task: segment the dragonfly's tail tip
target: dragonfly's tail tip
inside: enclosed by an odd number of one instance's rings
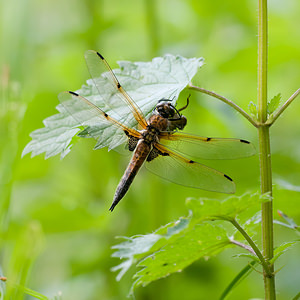
[[[113,211],[116,205],[116,203],[113,203],[109,209],[110,212],[114,212]]]

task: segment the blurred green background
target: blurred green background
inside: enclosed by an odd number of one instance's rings
[[[115,237],[149,233],[162,225],[188,214],[184,200],[191,196],[224,199],[224,195],[189,189],[166,182],[144,171],[139,174],[127,196],[112,214],[108,212],[116,186],[128,161],[113,151],[108,153],[106,149],[93,151],[94,140],[79,140],[63,161],[56,157],[46,160],[41,156],[32,158],[28,155],[21,159],[21,151],[30,140],[29,133],[43,126],[42,120],[56,112],[57,94],[64,90],[77,90],[89,77],[83,56],[86,49],[95,49],[102,53],[112,67],[117,67],[117,60],[147,61],[166,53],[178,54],[188,57],[205,57],[205,63],[194,80],[194,84],[217,92],[235,101],[246,110],[250,100],[256,102],[257,30],[257,1],[185,0],[142,1],[102,0],[97,1],[17,0],[7,1],[1,0],[0,73],[1,98],[0,103],[0,215],[1,227],[0,254],[2,274],[8,278],[7,299],[32,299],[8,283],[19,283],[52,297],[61,293],[63,299],[83,300],[102,299],[126,299],[132,282],[133,269],[118,283],[110,270],[119,260],[111,257],[111,246],[119,242]],[[269,99],[280,92],[284,101],[300,86],[300,2],[296,0],[280,1],[269,1]],[[216,299],[239,270],[247,264],[247,260],[232,258],[233,254],[240,253],[240,249],[231,249],[207,261],[199,261],[182,272],[156,282],[136,291],[136,299],[198,299]],[[300,140],[299,98],[297,99],[272,128],[272,138],[275,208],[283,211],[299,223],[300,159]],[[190,108],[184,112],[189,121],[185,131],[205,136],[236,137],[252,140],[257,147],[256,130],[233,110],[209,96],[192,93]],[[259,165],[257,156],[242,160],[207,163],[232,176],[237,184],[237,194],[259,190]],[[278,299],[290,299],[299,292],[299,245],[277,263],[277,268],[285,266],[277,276]],[[263,298],[263,284],[260,274],[254,272],[232,294],[230,299]],[[295,238],[294,233],[275,224],[276,245]],[[178,99],[182,104],[185,100],[185,95]],[[260,233],[255,238],[260,245]]]

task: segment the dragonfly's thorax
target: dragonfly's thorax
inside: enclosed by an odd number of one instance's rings
[[[178,110],[172,105],[171,100],[165,99],[161,99],[154,110],[156,114],[167,120],[167,127],[163,130],[171,131],[178,130],[176,129],[182,130],[185,126],[187,122],[187,121],[186,117],[181,114],[180,111],[186,107],[184,107]]]
[[[143,141],[147,144],[152,144],[156,142],[158,142],[158,136],[160,131],[156,128],[150,125],[148,125],[146,129],[141,132]]]
[[[168,127],[169,123],[168,119],[161,116],[162,115],[154,114],[149,118],[148,123],[147,130],[149,127],[149,130],[153,132],[156,131],[157,135],[158,134],[162,131],[166,131]]]

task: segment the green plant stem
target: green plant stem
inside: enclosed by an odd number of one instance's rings
[[[269,118],[265,124],[268,125],[272,125],[276,120],[284,111],[292,102],[300,93],[300,88],[289,98],[273,116],[274,117]]]
[[[296,300],[300,299],[300,291],[299,293],[291,300]]]
[[[269,272],[268,273],[264,267],[264,276],[265,298],[267,300],[272,300],[276,299],[275,285],[274,270],[274,266],[268,262],[273,258],[273,225],[272,190],[271,152],[270,151],[270,139],[269,126],[264,124],[267,120],[267,73],[268,51],[268,25],[267,0],[258,0],[258,70],[258,121],[263,125],[258,128],[259,142],[260,173],[261,181],[261,193],[270,195],[270,200],[262,203],[262,235],[263,253],[268,265]]]
[[[238,285],[241,281],[251,273],[253,269],[251,268],[257,263],[256,261],[252,261],[241,270],[230,283],[223,292],[219,299],[219,300],[223,300],[227,297],[234,287]]]
[[[240,113],[243,116],[253,125],[256,127],[258,127],[258,123],[248,114],[240,107],[232,101],[214,92],[207,90],[203,88],[198,87],[191,84],[189,84],[188,87],[189,89],[198,91],[199,92],[209,95],[218,99],[222,101],[230,106]]]
[[[235,240],[230,239],[232,240],[230,240],[232,244],[236,245],[250,252],[250,253],[255,255],[255,253],[251,247],[242,243],[239,242]]]
[[[262,254],[257,246],[251,238],[247,233],[240,225],[235,219],[230,220],[230,221],[237,230],[242,234],[253,250],[257,256],[261,263],[263,267],[265,273],[271,275],[269,266]]]

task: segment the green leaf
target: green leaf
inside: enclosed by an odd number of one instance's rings
[[[230,220],[236,218],[236,216],[251,207],[262,202],[264,198],[257,193],[252,194],[245,194],[241,196],[231,196],[223,201],[216,200],[210,199],[199,199],[191,198],[187,199],[187,207],[193,212],[194,221],[199,222],[205,220],[217,220],[215,219],[224,220]]]
[[[135,275],[138,279],[135,283],[135,286],[142,285],[144,286],[155,280],[168,276],[172,273],[181,271],[195,261],[201,258],[215,255],[231,244],[225,230],[221,227],[210,224],[201,224],[195,226],[193,229],[180,236],[172,242],[168,244],[160,250],[142,260],[138,265],[139,266],[144,268]]]
[[[273,263],[283,254],[290,248],[298,242],[300,241],[298,240],[299,241],[287,242],[282,244],[274,250],[274,256],[270,261],[270,263]]]
[[[42,294],[31,289],[24,287],[24,292],[28,295],[32,296],[37,299],[44,300],[48,300],[49,298]]]
[[[114,257],[119,257],[120,259],[124,258],[127,260],[116,266],[110,270],[115,271],[121,270],[117,276],[117,280],[120,280],[129,268],[140,259],[160,249],[168,243],[172,242],[172,238],[175,238],[189,226],[189,220],[182,218],[180,220],[166,225],[161,227],[152,234],[134,236],[130,238],[126,237],[120,237],[126,239],[126,242],[113,246],[112,249],[119,249],[111,255]]]
[[[230,283],[223,292],[219,299],[220,300],[225,300],[231,291],[248,276],[250,275],[250,274],[253,270],[253,268],[256,263],[256,261],[252,261],[241,270]]]
[[[153,233],[147,235],[135,236],[130,238],[126,238],[126,241],[113,247],[113,249],[118,249],[112,256],[126,259],[122,263],[112,269],[114,271],[120,271],[117,277],[118,281],[132,265],[138,262],[137,266],[143,268],[135,274],[136,280],[132,287],[132,292],[138,285],[145,285],[153,281],[171,274],[182,270],[198,259],[215,255],[227,247],[231,247],[232,244],[225,229],[214,223],[210,223],[207,221],[216,220],[231,220],[250,207],[261,203],[263,198],[256,194],[247,194],[240,197],[232,196],[223,201],[211,199],[189,199],[185,202],[190,213],[188,217],[179,219],[178,221],[166,225],[160,228]]]
[[[33,297],[36,299],[45,300],[51,300],[48,297],[38,292],[26,287],[22,285],[9,282],[6,284],[9,284],[15,288],[16,289],[23,291],[24,293]]]
[[[296,300],[300,299],[300,291],[299,293],[291,300]]]
[[[280,93],[276,95],[268,102],[267,107],[267,111],[270,116],[278,107],[280,103],[281,98],[281,94]]]
[[[256,120],[258,115],[257,110],[257,106],[251,101],[248,106],[249,111],[253,118],[254,117]]]
[[[158,101],[163,98],[172,99],[174,105],[180,93],[191,80],[198,70],[203,64],[203,58],[194,58],[188,59],[180,56],[167,55],[155,58],[150,62],[131,62],[125,61],[119,62],[120,69],[113,70],[123,87],[139,106],[142,110],[145,116],[149,117]],[[59,154],[63,157],[70,151],[71,143],[72,139],[80,129],[82,125],[66,112],[65,108],[61,104],[56,107],[59,113],[44,120],[45,127],[34,131],[30,135],[32,139],[24,149],[22,155],[31,152],[33,156],[44,153],[46,158]],[[100,96],[93,80],[88,80],[86,84],[76,92],[100,107],[109,114],[115,116],[119,116],[121,121],[128,117],[126,108],[123,105],[122,101],[117,101],[117,96],[107,89],[107,81],[103,78],[98,81],[98,85],[103,86],[103,95]],[[92,127],[93,133],[99,138],[95,148],[99,148],[107,146],[111,149],[126,141],[125,135],[119,136],[115,135],[116,131],[115,127],[97,120],[98,125]],[[87,130],[80,132],[80,137],[87,137]],[[134,126],[137,124],[132,121],[130,125]],[[115,113],[110,110],[112,108]]]

